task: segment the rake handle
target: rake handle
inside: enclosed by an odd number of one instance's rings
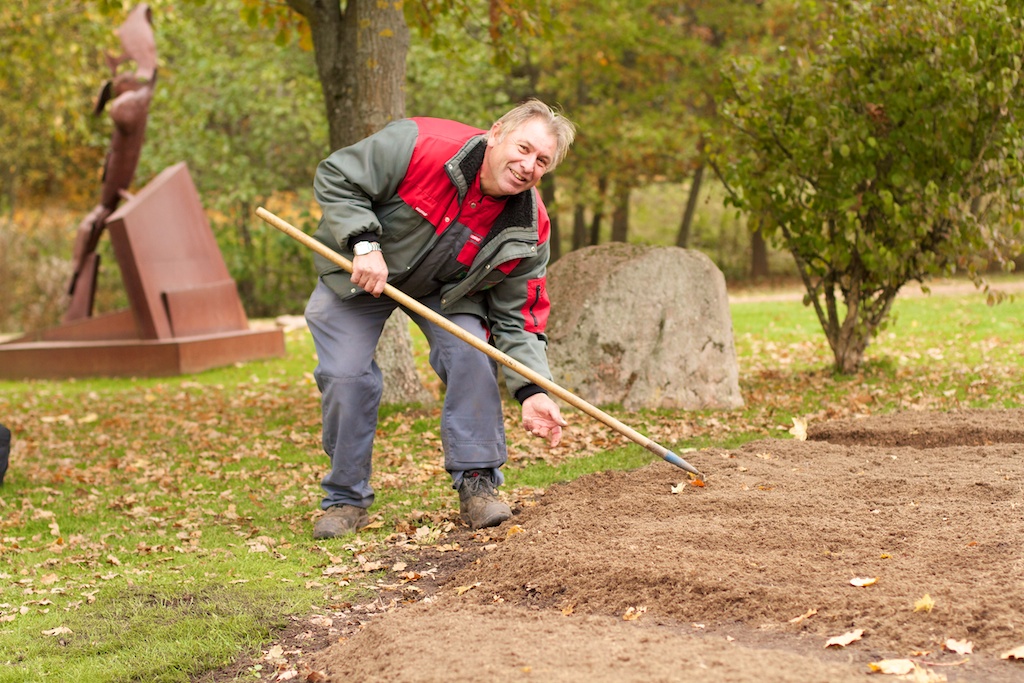
[[[530,381],[597,420],[670,463],[702,479],[701,473],[682,458],[576,395],[522,364],[506,354],[476,337],[390,284],[386,284],[383,293],[393,300],[467,343]],[[264,208],[258,207],[255,214],[273,227],[293,238],[351,274],[353,267],[351,261]]]

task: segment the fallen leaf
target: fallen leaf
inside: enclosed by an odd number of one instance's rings
[[[569,604],[563,607],[561,611],[564,616],[569,616],[573,614],[575,605],[573,602],[573,604]]]
[[[646,606],[635,607],[629,606],[623,616],[623,620],[638,620],[647,610]]]
[[[97,421],[99,418],[96,413],[88,413],[76,421],[80,424],[90,423]]]
[[[801,418],[794,417],[792,420],[794,426],[788,432],[793,435],[796,440],[803,441],[807,440],[807,421]]]
[[[73,634],[72,630],[64,626],[60,626],[52,629],[42,631],[42,634],[48,636],[54,636],[68,634]]]
[[[671,494],[680,494],[685,490],[686,484],[685,482],[675,485],[671,486]]]
[[[856,587],[865,587],[873,585],[878,582],[878,577],[856,577],[850,580],[850,584]]]
[[[694,486],[695,487],[704,487],[706,486],[704,481],[700,479],[695,478],[690,481],[690,485]]]
[[[1024,660],[1024,645],[1021,645],[1004,653],[1000,655],[1000,659],[1005,659],[1007,660],[1012,658],[1015,659]]]
[[[396,572],[403,572],[407,568],[407,564],[404,562],[397,562],[391,567],[391,571]]]
[[[884,674],[901,675],[905,675],[910,673],[915,670],[916,666],[913,661],[906,659],[890,659],[870,663],[868,665],[872,672],[876,672]]]
[[[864,629],[857,629],[841,635],[833,637],[826,642],[825,647],[835,646],[844,647],[855,641],[860,640],[864,632]]]
[[[914,612],[924,611],[927,612],[931,612],[935,605],[935,601],[930,596],[930,594],[926,594],[914,603]]]
[[[510,526],[506,534],[506,538],[516,534],[524,533],[525,529],[521,526],[517,524]]]
[[[471,585],[465,586],[461,586],[456,588],[457,594],[460,596],[469,591],[481,585],[481,581]]]
[[[799,623],[817,614],[817,609],[809,609],[808,611],[801,615],[797,617],[790,619],[788,623],[795,624]]]
[[[973,653],[973,643],[970,641],[959,641],[951,638],[944,642],[945,648],[950,651],[962,655]]]

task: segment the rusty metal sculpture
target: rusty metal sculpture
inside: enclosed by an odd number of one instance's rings
[[[152,12],[148,5],[140,4],[132,10],[117,32],[123,49],[120,55],[105,54],[112,78],[104,84],[93,112],[98,116],[110,101],[110,113],[114,126],[111,143],[104,166],[101,201],[78,226],[73,254],[74,270],[68,290],[72,300],[63,320],[69,322],[91,316],[99,261],[96,249],[109,217],[116,209],[130,186],[141,154],[150,104],[154,94],[157,70],[156,44],[152,27]],[[134,61],[134,71],[118,73],[120,65]]]
[[[108,103],[115,127],[104,169],[102,196],[100,202],[81,223],[76,234],[70,305],[62,324],[52,329],[34,332],[0,346],[0,379],[53,378],[96,376],[164,376],[198,371],[236,362],[284,355],[283,332],[279,329],[251,330],[237,291],[212,232],[196,188],[184,162],[167,167],[135,194],[127,193],[139,159],[156,78],[156,52],[150,7],[143,4],[134,8],[118,31],[123,49],[122,55],[106,57],[113,76],[101,93],[95,111],[101,113]],[[130,305],[129,309],[92,315],[99,261],[96,248],[103,232],[108,232]],[[134,71],[118,74],[119,66],[134,60]]]

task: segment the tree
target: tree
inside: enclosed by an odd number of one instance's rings
[[[869,342],[887,320],[895,296],[906,283],[964,270],[982,287],[981,267],[991,260],[1009,267],[1014,253],[1019,252],[1024,132],[1020,124],[1024,22],[1019,1],[981,0],[969,3],[933,0],[897,4],[846,0],[821,11],[817,45],[789,50],[775,66],[753,59],[737,61],[726,76],[730,92],[722,108],[732,132],[716,140],[715,164],[736,205],[748,210],[767,238],[776,240],[793,255],[806,288],[805,303],[813,306],[833,351],[836,369],[845,373],[858,370]],[[812,2],[804,6],[810,15],[820,10]]]
[[[87,179],[97,178],[93,170],[102,166],[104,146],[109,139],[109,130],[100,132],[91,126],[92,102],[102,82],[89,78],[94,63],[102,64],[97,46],[103,45],[111,34],[110,27],[95,21],[100,15],[88,7],[54,0],[21,0],[0,5],[0,80],[0,138],[5,142],[0,148],[0,209],[13,210],[18,199],[33,194],[80,193]]]

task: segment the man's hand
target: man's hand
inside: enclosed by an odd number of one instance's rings
[[[384,290],[388,275],[388,269],[381,251],[373,251],[367,254],[353,257],[353,269],[351,281],[378,299]]]
[[[562,417],[558,406],[547,394],[539,393],[531,396],[525,400],[522,406],[522,419],[523,427],[532,434],[547,439],[550,447],[556,447],[561,440],[562,428],[568,424]]]

